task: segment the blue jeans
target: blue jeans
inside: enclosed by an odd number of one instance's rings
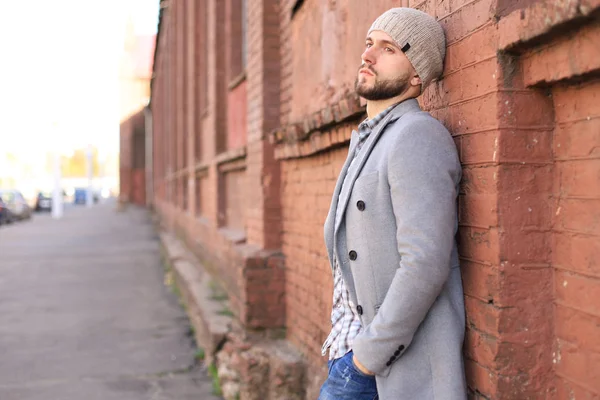
[[[353,355],[352,350],[342,357],[328,362],[329,373],[326,380],[321,388],[318,400],[378,400],[378,397],[375,377],[362,373],[354,364],[352,359]]]

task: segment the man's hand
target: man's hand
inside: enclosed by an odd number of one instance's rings
[[[367,375],[375,375],[374,373],[368,370],[365,366],[360,363],[354,354],[352,356],[354,365],[363,373]]]

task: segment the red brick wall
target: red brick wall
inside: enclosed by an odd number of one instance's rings
[[[145,180],[146,178],[145,173],[145,169],[138,169],[132,169],[132,196],[130,197],[130,201],[135,204],[142,206],[146,206],[146,197]]]
[[[436,15],[446,30],[448,42],[448,57],[443,81],[429,88],[421,99],[423,106],[444,122],[455,137],[470,185],[463,184],[461,196],[461,251],[465,274],[465,291],[471,326],[469,330],[468,363],[487,370],[487,374],[494,370],[491,337],[484,332],[486,321],[494,321],[496,309],[489,301],[499,289],[494,283],[494,266],[498,265],[499,245],[497,202],[496,162],[494,148],[499,137],[498,106],[500,102],[497,88],[500,72],[497,59],[497,34],[491,20],[491,0],[471,2],[443,2],[423,1],[410,4]],[[345,158],[346,149],[342,148],[323,155],[319,153],[307,159],[283,161],[284,252],[287,258],[288,330],[290,338],[307,356],[315,367],[320,365],[320,347],[330,327],[329,314],[331,277],[323,243],[322,224],[329,206],[336,177]],[[305,1],[281,37],[287,48],[283,54],[292,53],[283,66],[284,74],[291,83],[284,85],[282,93],[282,121],[283,125],[302,121],[309,112],[313,114],[328,105],[338,103],[354,81],[366,32],[373,19],[389,7],[398,6],[397,2],[381,1],[371,6],[357,2],[335,5]],[[345,32],[343,41],[336,43],[336,39],[320,39],[320,32],[311,36],[308,21],[312,27],[318,21],[324,25],[329,21],[337,22],[335,32]],[[310,136],[313,147],[327,149],[329,143],[338,143],[317,131]],[[295,210],[311,210],[306,223],[294,215]],[[475,388],[487,384],[481,379],[471,378],[470,385]],[[311,317],[310,310],[317,308],[325,311]],[[295,185],[287,182],[294,179],[299,182]],[[313,266],[309,271],[305,266],[308,262]],[[284,20],[290,14],[283,12]],[[320,145],[315,140],[321,136]],[[489,322],[491,328],[497,323]],[[310,154],[316,150],[306,150]]]
[[[556,123],[553,146],[555,161],[553,188],[555,203],[553,210],[553,238],[552,256],[554,271],[554,283],[555,299],[554,303],[556,339],[553,360],[556,370],[556,382],[559,399],[580,398],[592,398],[600,395],[600,304],[597,297],[600,291],[600,110],[598,106],[600,98],[600,81],[595,80],[579,85],[562,85],[555,87],[552,93],[554,102]]]
[[[120,123],[120,129],[120,200],[126,202],[131,202],[142,206],[146,206],[145,171],[145,119],[144,110],[140,110]]]
[[[322,364],[321,346],[329,332],[330,320],[329,312],[332,302],[332,275],[323,238],[323,223],[328,211],[334,186],[347,152],[344,147],[333,151],[319,154],[313,157],[291,160],[283,163],[282,177],[283,239],[283,251],[286,256],[286,269],[287,323],[289,340],[303,350],[312,365]]]
[[[556,354],[553,318],[554,291],[552,263],[552,229],[554,166],[552,147],[555,109],[545,90],[528,88],[538,84],[531,75],[553,72],[547,81],[562,79],[598,68],[590,64],[590,57],[565,57],[565,54],[593,54],[590,37],[600,37],[592,28],[585,28],[582,34],[572,39],[565,29],[545,26],[537,21],[549,21],[527,8],[528,2],[512,3],[482,0],[473,2],[449,1],[411,1],[410,5],[435,15],[445,28],[448,44],[444,78],[429,88],[421,98],[421,104],[448,127],[455,138],[464,170],[459,202],[459,241],[467,310],[466,365],[471,396],[475,398],[532,398],[555,395],[552,353]],[[306,310],[327,304],[329,300],[320,293],[330,282],[320,263],[325,263],[320,226],[310,226],[311,212],[305,225],[292,216],[295,209],[327,209],[330,199],[315,200],[321,184],[312,184],[324,156],[321,152],[339,141],[318,126],[327,117],[328,105],[339,101],[337,89],[351,82],[342,72],[335,88],[326,75],[328,40],[305,29],[303,24],[336,20],[336,31],[343,31],[350,20],[355,28],[362,25],[353,15],[377,14],[393,4],[381,2],[371,7],[352,3],[351,8],[305,1],[290,22],[289,8],[282,13],[283,24],[282,43],[283,48],[282,127],[274,137],[281,140],[278,151],[283,163],[284,252],[287,256],[288,330],[290,339],[318,366],[318,351],[329,326],[328,318],[311,317]],[[547,45],[548,60],[547,64],[533,62],[540,51],[526,52],[533,25],[544,35],[549,29],[564,29],[564,35],[546,36],[546,40],[559,39]],[[509,23],[499,30],[493,15],[504,16],[514,9],[523,9],[510,16]],[[586,375],[568,382],[587,382],[588,394],[597,392]],[[352,54],[362,39],[354,45],[349,40],[339,53]],[[346,150],[329,153],[340,166]],[[549,10],[567,21],[571,10]],[[595,288],[593,276],[584,286],[588,297]],[[594,312],[585,316],[586,327],[593,330]],[[593,353],[583,363],[588,366],[599,364]],[[587,242],[584,254],[595,254],[596,250]],[[531,71],[521,76],[519,70],[523,65]],[[516,31],[523,39],[510,42]],[[352,63],[349,59],[342,63],[347,70]],[[303,267],[307,263],[314,265],[309,272]],[[319,234],[319,240],[308,240],[314,234]],[[556,61],[569,68],[556,68]],[[577,44],[578,48],[564,42],[569,40]],[[589,331],[582,329],[582,335],[589,337]],[[498,52],[511,47],[511,53]],[[330,95],[323,100],[322,90]],[[369,28],[365,18],[362,29]]]
[[[535,23],[546,18],[548,11],[560,21],[574,12],[567,7],[548,10],[532,6],[518,19],[528,21],[528,35],[534,26],[543,32],[554,29],[554,35],[542,35],[540,40],[518,44],[515,58],[509,63],[515,68],[512,82],[517,89],[528,87],[521,102],[507,107],[521,130],[503,146],[513,154],[521,152],[521,165],[513,167],[502,193],[506,194],[507,214],[512,215],[512,259],[519,261],[519,272],[513,274],[511,289],[518,288],[521,295],[508,292],[516,314],[506,320],[514,330],[514,337],[524,342],[517,346],[506,339],[506,348],[513,348],[516,355],[507,360],[510,366],[533,372],[520,374],[529,377],[525,385],[507,384],[504,390],[534,396],[544,393],[549,399],[596,398],[600,393],[600,355],[596,338],[600,336],[599,311],[592,299],[592,293],[598,292],[600,277],[594,262],[598,252],[598,232],[594,223],[600,216],[598,201],[598,155],[594,153],[600,137],[596,121],[599,115],[596,107],[599,83],[594,74],[600,70],[600,59],[594,55],[591,43],[600,37],[600,24],[579,15],[579,23],[564,27],[556,34],[557,28]],[[521,186],[526,196],[510,199],[510,192]],[[517,26],[509,29],[522,35]],[[531,127],[523,134],[528,123]]]
[[[158,157],[155,164],[164,164],[156,178],[155,187],[166,188],[164,195],[156,201],[156,207],[167,227],[174,230],[204,262],[231,295],[233,312],[249,327],[270,328],[283,326],[285,310],[284,287],[284,271],[280,248],[279,163],[274,160],[273,147],[264,139],[267,132],[279,125],[279,17],[275,0],[249,2],[248,45],[252,50],[247,55],[247,71],[242,71],[240,46],[241,28],[236,1],[225,2],[214,0],[201,4],[188,0],[170,3],[162,13],[160,38],[162,43],[157,52],[156,77],[153,84],[153,113],[159,122],[155,136],[156,144],[170,149],[167,157]]]
[[[248,51],[247,74],[248,149],[247,166],[247,186],[256,189],[247,191],[247,231],[248,243],[264,249],[280,250],[281,245],[280,167],[274,156],[274,148],[266,139],[267,134],[279,125],[280,92],[281,82],[280,51],[280,24],[278,10],[279,0],[248,1]]]
[[[207,49],[194,66],[178,52],[177,8],[197,2],[183,0],[170,3],[163,14],[152,95],[154,119],[156,205],[165,225],[179,233],[230,293],[233,311],[249,328],[286,327],[288,340],[306,357],[313,393],[323,375],[320,347],[330,328],[331,277],[321,231],[336,179],[343,162],[350,132],[364,116],[364,104],[351,93],[366,30],[373,19],[389,7],[402,5],[419,8],[438,18],[447,35],[447,56],[443,78],[426,90],[419,102],[452,133],[464,168],[459,201],[459,242],[467,316],[465,360],[471,399],[598,398],[600,314],[593,295],[598,291],[598,169],[598,114],[596,110],[600,57],[596,57],[600,28],[588,15],[600,6],[597,2],[485,0],[329,1],[305,0],[292,17],[295,0],[248,0],[248,60],[241,93],[230,91],[224,50],[219,39],[226,35],[226,2],[209,0],[188,18],[188,24],[203,24],[188,41],[187,51]],[[229,210],[227,184],[243,194],[244,209]],[[169,188],[183,196],[183,182],[187,182],[188,208],[169,194]],[[183,129],[187,129],[188,161],[181,162]],[[233,185],[227,174],[233,170],[243,185]],[[188,75],[182,74],[179,58],[188,62]]]

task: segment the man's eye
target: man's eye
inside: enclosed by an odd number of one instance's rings
[[[393,53],[393,49],[390,47],[386,47],[385,50],[387,52]]]
[[[368,48],[370,48],[372,45],[372,43],[366,43],[365,47]]]

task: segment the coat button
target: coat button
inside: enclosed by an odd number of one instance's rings
[[[401,351],[400,350],[396,350],[394,353],[395,358],[396,357],[400,355],[401,353]]]
[[[386,366],[389,366],[387,367],[391,366],[392,362],[388,361],[387,363],[386,361]]]
[[[359,211],[364,211],[365,209],[365,205],[364,201],[360,200],[356,203],[356,204]]]
[[[398,349],[400,352],[404,350],[405,348],[405,346],[404,345],[400,345],[398,348]]]
[[[349,253],[349,259],[353,261],[357,259],[357,252],[353,250],[352,249]]]
[[[362,315],[363,313],[363,309],[361,305],[358,305],[357,308],[358,315]]]

